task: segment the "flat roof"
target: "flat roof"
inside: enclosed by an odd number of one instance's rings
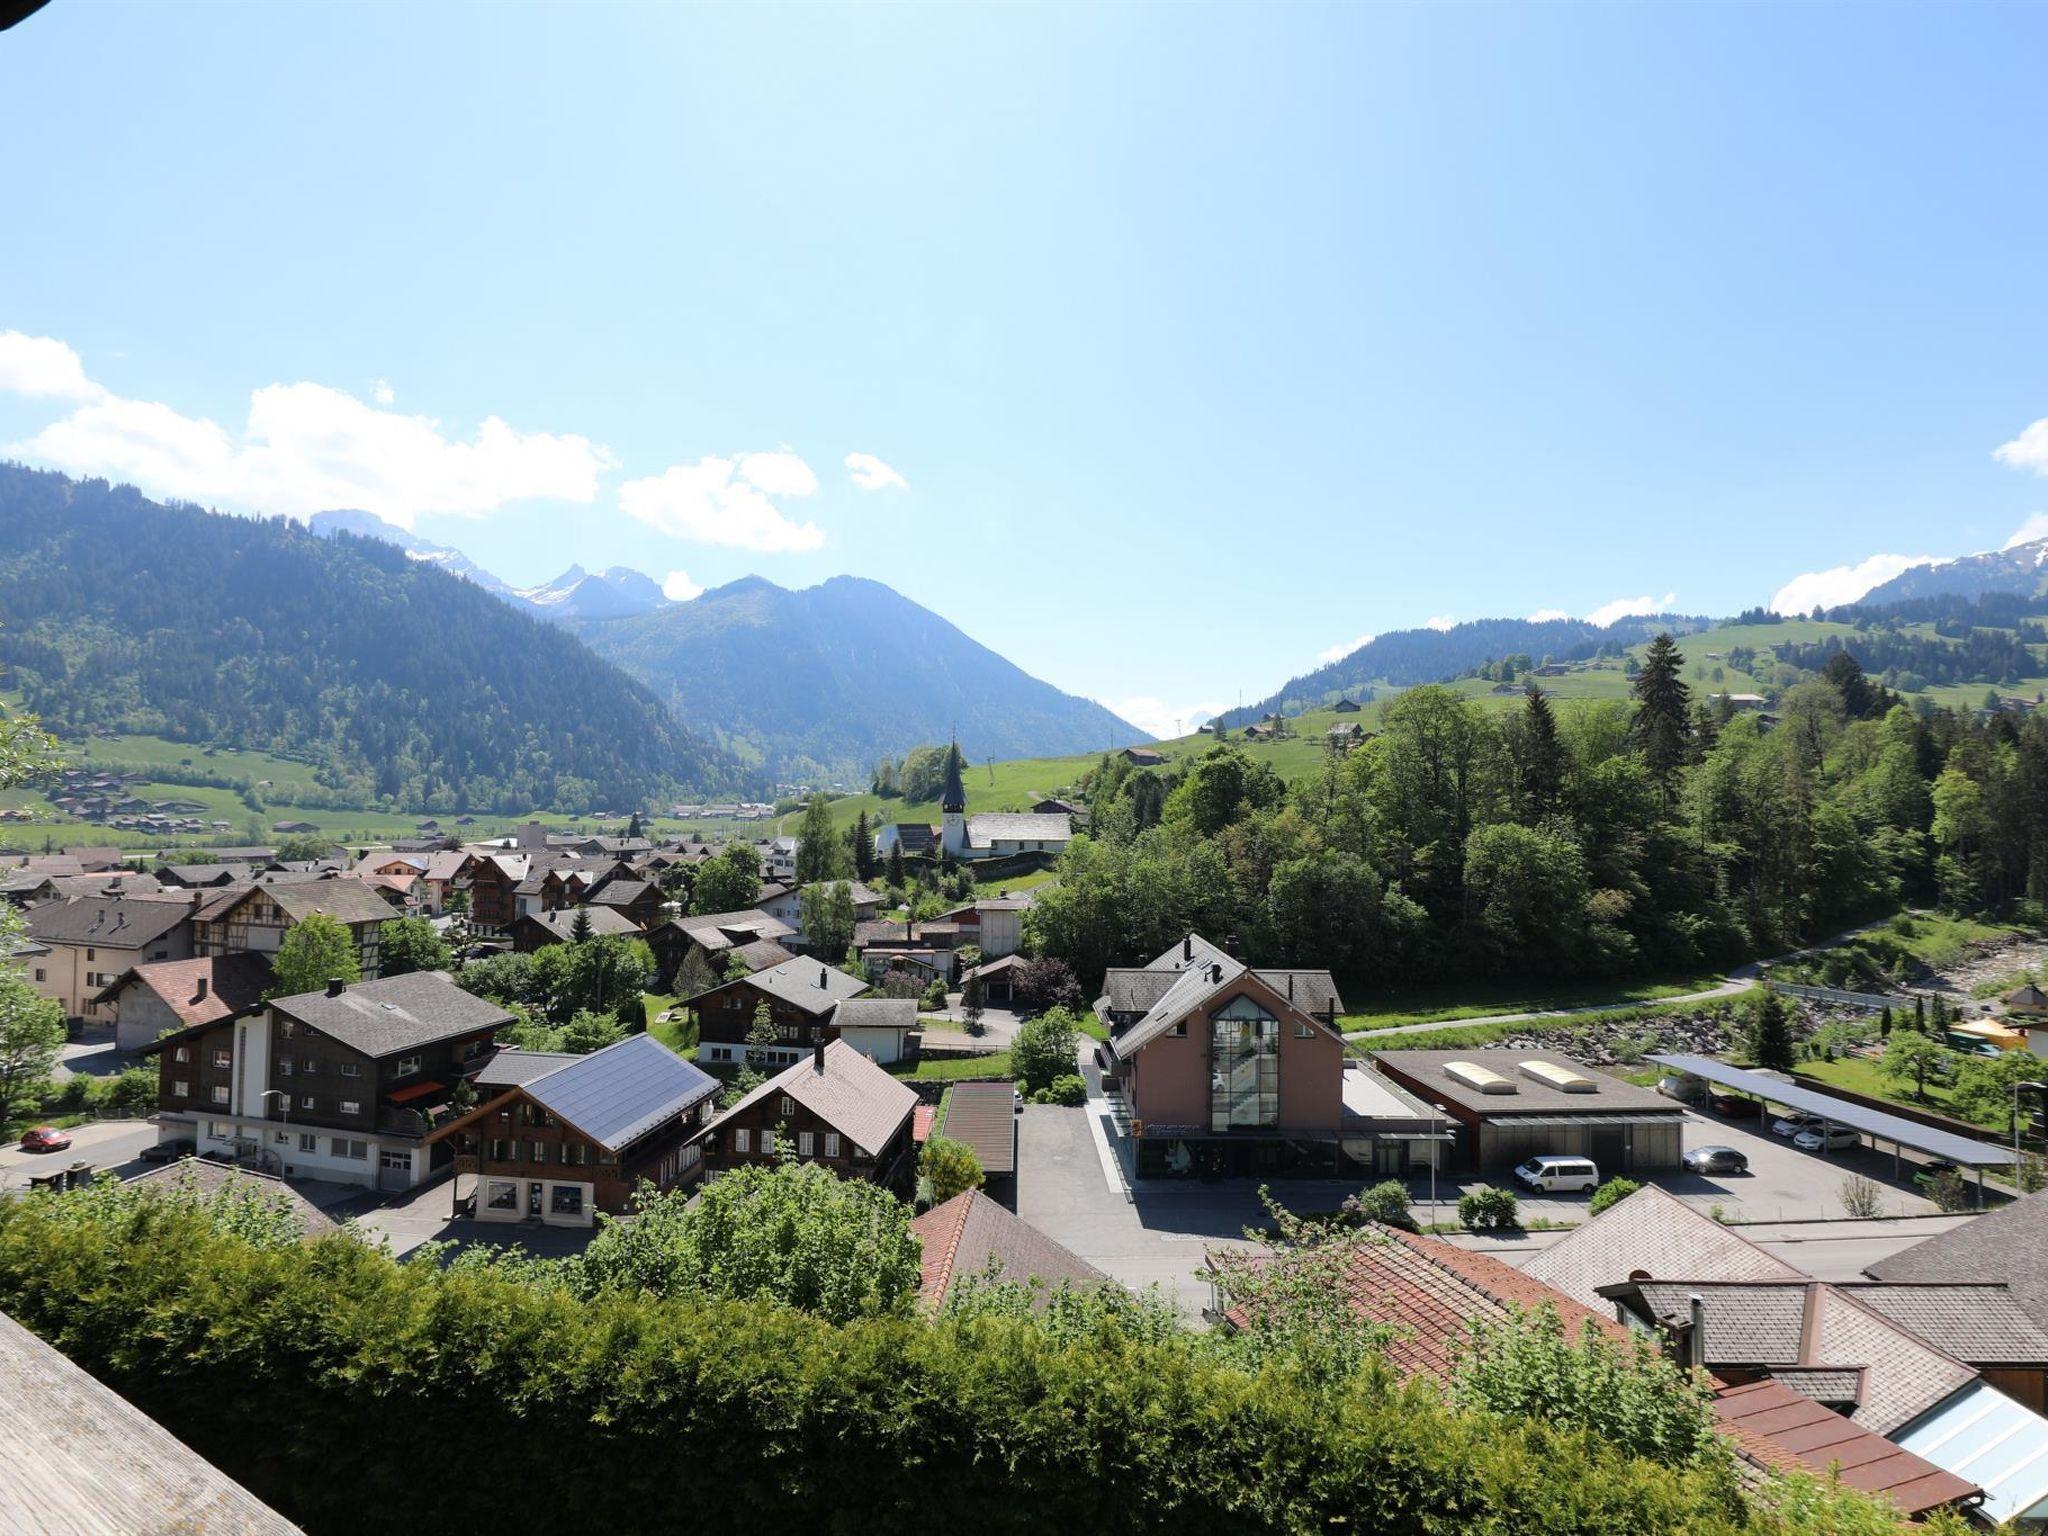
[[[1010,1082],[962,1082],[952,1087],[943,1135],[973,1148],[985,1176],[1012,1175],[1016,1168],[1015,1090]]]
[[[1730,1066],[1712,1058],[1682,1054],[1650,1054],[1646,1060],[1782,1106],[1819,1115],[1833,1123],[1967,1167],[2008,1166],[2017,1161],[2010,1149],[1930,1126],[1758,1073]]]
[[[1457,1105],[1486,1119],[1524,1123],[1665,1123],[1683,1117],[1684,1106],[1553,1051],[1504,1047],[1456,1049],[1374,1049],[1371,1053],[1378,1070],[1392,1077],[1398,1085],[1426,1100]],[[1446,1071],[1452,1063],[1470,1063],[1490,1069],[1508,1082],[1509,1090],[1496,1093],[1479,1092]],[[1564,1068],[1590,1085],[1585,1091],[1565,1091],[1551,1082],[1522,1072],[1524,1063]],[[1573,1116],[1570,1120],[1544,1121],[1537,1116]]]

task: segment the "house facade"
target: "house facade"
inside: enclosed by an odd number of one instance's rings
[[[384,898],[363,881],[347,878],[282,881],[245,888],[229,887],[212,894],[194,912],[193,954],[213,956],[245,951],[274,956],[290,930],[316,912],[347,927],[354,941],[363,979],[372,981],[378,974],[381,925],[398,915]]]
[[[742,1063],[752,1057],[772,1067],[789,1064],[808,1054],[815,1045],[837,1038],[833,1017],[838,1004],[866,992],[867,983],[814,959],[800,957],[724,983],[686,1002],[699,1021],[699,1058],[708,1063]],[[758,1009],[765,1004],[777,1038],[773,1045],[750,1046],[746,1040]]]
[[[28,938],[44,952],[23,957],[31,987],[39,994],[59,1002],[69,1020],[95,1022],[110,1016],[98,998],[126,971],[139,964],[187,958],[194,953],[193,905],[183,900],[106,899],[87,897],[36,906],[27,917]]]
[[[719,1082],[647,1035],[635,1035],[588,1055],[545,1063],[548,1069],[499,1092],[482,1105],[428,1133],[426,1145],[450,1144],[457,1174],[475,1174],[474,1215],[482,1221],[589,1227],[598,1211],[624,1213],[642,1182],[663,1190],[693,1184],[702,1174],[701,1148],[693,1138],[715,1115]]]
[[[196,1024],[143,1047],[158,1058],[160,1141],[192,1137],[199,1153],[284,1174],[400,1191],[423,1181],[439,1163],[425,1140],[461,1082],[489,1060],[496,1032],[513,1021],[510,1014],[431,972],[413,974],[280,999],[249,1015]]]
[[[798,1161],[822,1163],[843,1177],[871,1181],[901,1193],[908,1190],[916,1174],[912,1130],[917,1093],[842,1041],[823,1042],[716,1118],[698,1134],[704,1162],[712,1174],[750,1165],[773,1165],[789,1154]]]
[[[226,955],[148,962],[123,972],[93,1000],[102,1018],[112,1017],[118,1050],[136,1053],[163,1034],[200,1024],[220,1022],[259,1006],[272,972],[265,957],[247,952]]]
[[[1106,1008],[1109,1001],[1136,1002],[1114,971],[1099,1010],[1111,1018],[1110,1048],[1131,1120],[1140,1176],[1171,1173],[1336,1174],[1344,1126],[1344,1043],[1335,1026],[1336,994],[1326,972],[1258,972],[1192,935],[1145,968],[1143,997],[1153,998],[1141,1014]],[[1309,1012],[1311,996],[1325,999],[1324,1013]],[[1314,987],[1296,980],[1315,977]]]

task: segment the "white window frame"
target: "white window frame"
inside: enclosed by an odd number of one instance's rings
[[[751,1137],[749,1129],[744,1127],[738,1127],[733,1132],[733,1152],[741,1154],[749,1153],[751,1149]]]
[[[836,1158],[840,1156],[840,1135],[835,1132],[826,1132],[824,1138],[824,1144],[823,1155],[828,1158]]]

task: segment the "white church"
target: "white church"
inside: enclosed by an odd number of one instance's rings
[[[984,813],[968,816],[960,767],[961,759],[956,745],[949,754],[941,801],[942,823],[937,827],[920,823],[895,823],[883,825],[876,837],[877,854],[886,857],[899,846],[906,855],[942,854],[965,864],[1031,852],[1061,853],[1073,836],[1071,816],[1067,812]]]

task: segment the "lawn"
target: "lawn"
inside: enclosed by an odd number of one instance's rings
[[[671,997],[643,992],[642,1002],[647,1022],[647,1032],[673,1051],[690,1059],[696,1057],[697,1033],[694,1023],[678,1019],[663,1022],[659,1021],[659,1014],[673,1008],[675,1000]]]
[[[1511,1013],[1533,1013],[1648,1003],[1711,989],[1727,979],[1719,972],[1660,979],[1625,979],[1533,989],[1528,982],[1448,982],[1396,990],[1364,998],[1366,1008],[1341,1017],[1340,1029],[1346,1033],[1423,1023],[1455,1021]]]
[[[1900,1083],[1884,1076],[1875,1060],[1861,1057],[1841,1057],[1834,1061],[1810,1061],[1796,1064],[1794,1076],[1810,1078],[1834,1087],[1915,1108],[1937,1112],[1983,1125],[1988,1129],[2004,1129],[2004,1121],[1998,1117],[1983,1119],[1964,1114],[1953,1105],[1949,1089],[1930,1081],[1925,1100],[1915,1097],[1910,1083]]]
[[[1009,1051],[1001,1051],[982,1056],[920,1061],[913,1066],[901,1062],[888,1065],[887,1069],[893,1076],[912,1081],[1008,1080],[1014,1077]]]

